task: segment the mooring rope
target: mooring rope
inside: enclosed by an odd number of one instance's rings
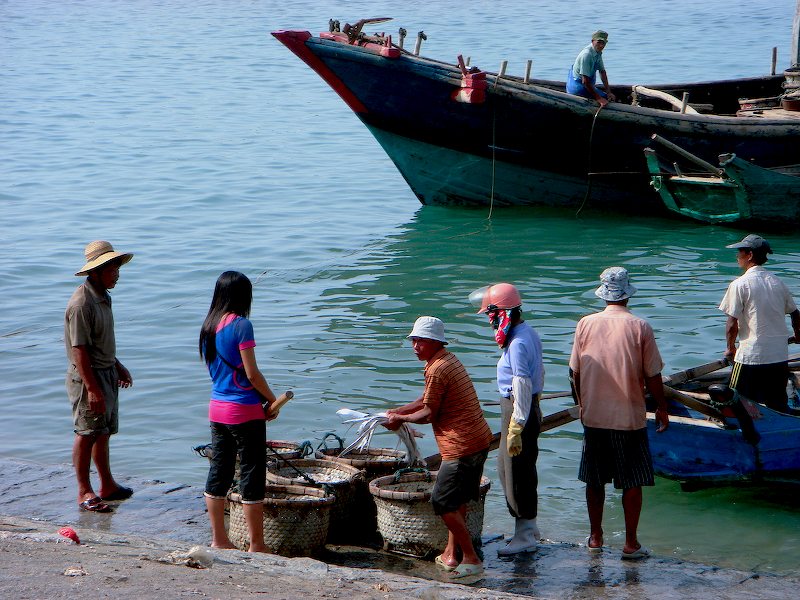
[[[591,175],[592,155],[593,138],[596,121],[599,114],[603,107],[601,104],[598,108],[594,115],[590,131],[587,161],[587,189],[585,195],[581,204],[575,215],[577,217],[583,209],[591,193],[592,181]]]
[[[491,220],[493,211],[494,192],[495,182],[496,151],[496,107],[494,103],[493,104],[492,117],[493,115],[492,124],[492,147],[491,179],[490,198],[490,209],[486,220]]]

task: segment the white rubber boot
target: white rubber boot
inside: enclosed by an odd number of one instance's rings
[[[522,519],[518,518],[515,522],[515,534],[505,547],[498,550],[498,556],[507,556],[525,552],[532,552],[537,549],[540,533],[535,519]]]

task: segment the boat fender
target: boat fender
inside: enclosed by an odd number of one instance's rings
[[[457,102],[472,104],[477,104],[485,102],[485,91],[488,86],[486,79],[486,73],[481,71],[475,67],[467,68],[462,55],[458,55],[457,59],[462,75],[459,89],[454,90],[451,95],[451,99]]]

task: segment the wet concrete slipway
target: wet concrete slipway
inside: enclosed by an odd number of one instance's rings
[[[73,474],[70,465],[45,465],[12,459],[0,459],[0,597],[47,598],[86,596],[124,598],[146,597],[307,598],[501,598],[524,597],[549,598],[797,598],[800,579],[727,569],[657,556],[638,562],[621,561],[619,548],[607,548],[599,555],[589,555],[584,547],[552,540],[545,541],[536,553],[500,561],[495,552],[502,540],[486,540],[486,578],[471,585],[452,584],[433,564],[372,549],[329,546],[321,561],[306,558],[290,559],[269,555],[250,555],[236,551],[213,551],[214,562],[210,569],[190,569],[183,563],[191,546],[208,544],[209,536],[201,489],[180,484],[130,479],[123,481],[135,489],[134,497],[117,505],[113,514],[92,514],[80,511],[75,503]],[[75,529],[84,544],[76,546],[57,535],[58,529],[67,525]],[[85,576],[69,577],[64,572],[77,572]]]

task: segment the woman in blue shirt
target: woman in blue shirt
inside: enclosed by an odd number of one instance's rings
[[[265,490],[266,458],[266,413],[269,405],[275,402],[276,398],[257,366],[254,349],[255,345],[252,324],[248,319],[252,302],[252,283],[240,272],[226,271],[218,277],[210,308],[199,335],[199,351],[208,368],[213,383],[209,409],[209,416],[212,438],[212,454],[209,473],[204,494],[212,531],[212,548],[234,549],[224,525],[224,509],[225,499],[234,478],[236,457],[239,456],[241,465],[240,488],[245,520],[249,530],[249,552],[266,552],[263,535],[263,503]]]

